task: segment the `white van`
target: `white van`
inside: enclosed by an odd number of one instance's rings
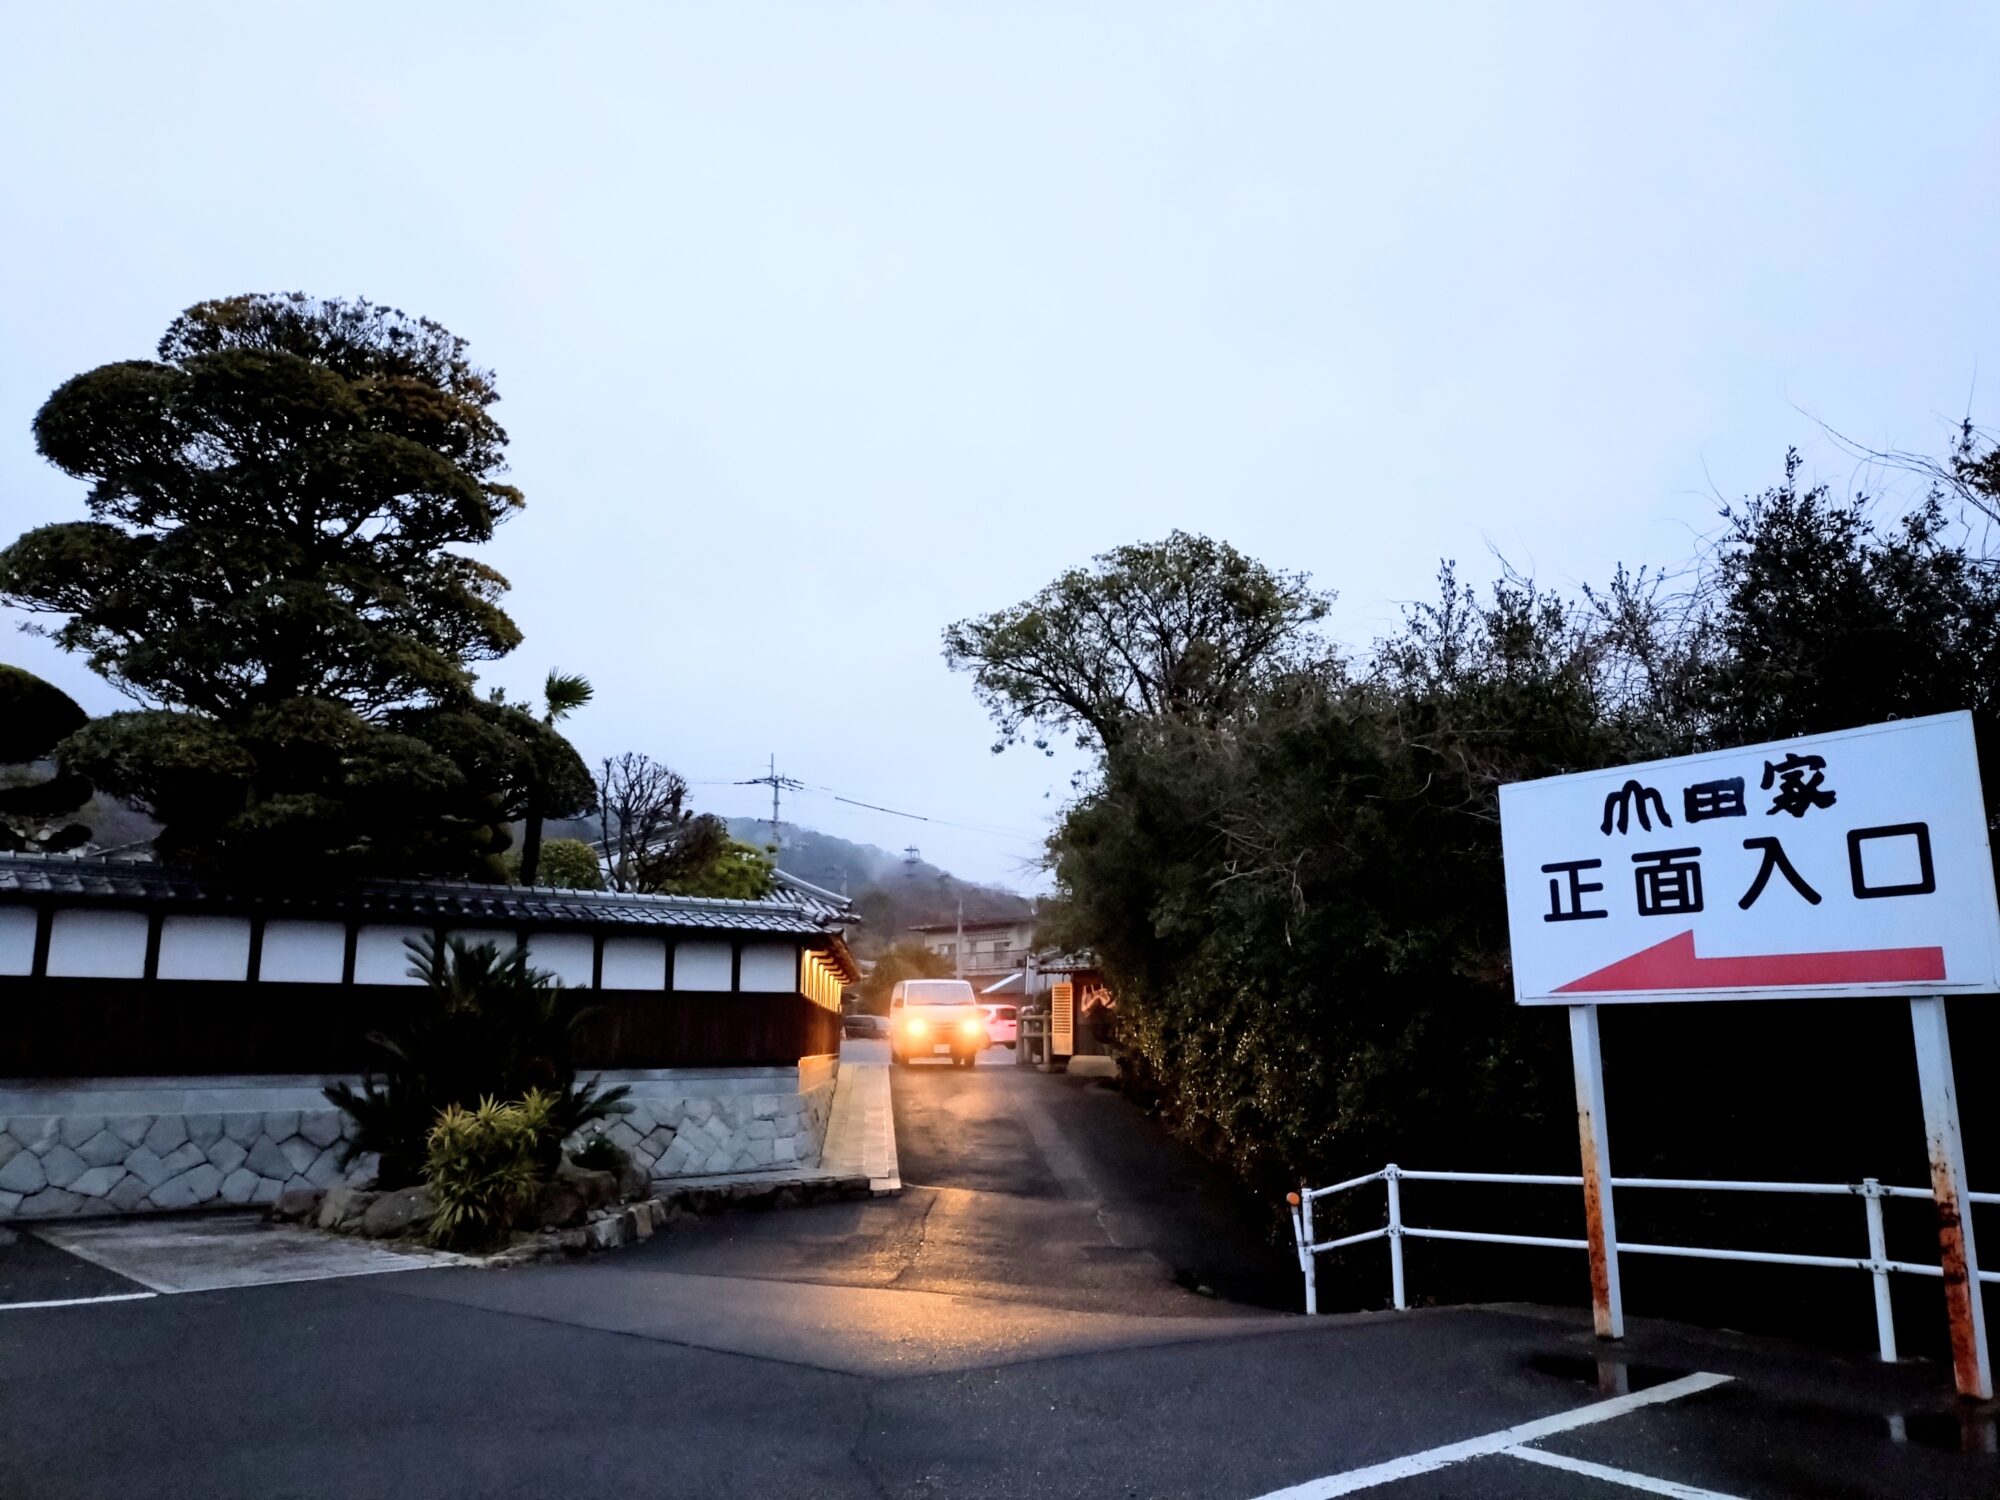
[[[989,1040],[985,1014],[976,1002],[970,982],[953,979],[914,979],[897,982],[892,988],[890,1004],[890,1049],[893,1063],[906,1064],[920,1057],[947,1057],[960,1066],[972,1067]]]

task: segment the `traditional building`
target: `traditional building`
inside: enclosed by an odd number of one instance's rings
[[[833,1087],[841,985],[857,976],[841,933],[853,919],[844,899],[781,874],[770,896],[750,901],[396,880],[288,889],[205,877],[155,864],[5,853],[0,869],[0,1218],[268,1200],[288,1185],[324,1186],[339,1177],[341,1121],[319,1090],[371,1066],[367,1033],[392,1025],[414,979],[405,941],[428,934],[525,948],[533,965],[592,995],[595,1012],[578,1038],[578,1067],[633,1086],[636,1111],[613,1130],[655,1176],[752,1170],[816,1158]],[[694,1140],[678,1126],[689,1111],[724,1122]]]

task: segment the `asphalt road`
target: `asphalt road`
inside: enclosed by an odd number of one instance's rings
[[[1365,1493],[1388,1496],[1619,1496],[1638,1474],[1664,1493],[1750,1497],[2000,1494],[1991,1418],[1956,1411],[1936,1367],[1888,1368],[1641,1323],[1608,1362],[1579,1313],[1469,1309],[1308,1320],[1269,1306],[1295,1294],[1295,1275],[1217,1180],[1109,1089],[1011,1068],[1003,1051],[972,1072],[918,1067],[895,1075],[903,1198],[716,1219],[610,1256],[508,1272],[440,1269],[0,1313],[0,1495],[15,1497],[539,1496],[594,1492],[671,1496],[1258,1496],[1378,1464]],[[0,1250],[0,1288],[65,1274],[26,1238]],[[71,1296],[106,1284],[74,1272]]]

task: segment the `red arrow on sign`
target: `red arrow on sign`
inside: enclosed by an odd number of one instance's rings
[[[1703,958],[1696,956],[1693,931],[1687,931],[1560,987],[1555,993],[1742,988],[1836,984],[1943,981],[1946,975],[1942,947],[1927,947]]]

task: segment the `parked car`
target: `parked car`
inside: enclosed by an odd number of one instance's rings
[[[916,979],[897,982],[892,989],[890,1007],[890,1046],[892,1062],[901,1066],[920,1058],[946,1057],[959,1066],[972,1066],[989,1041],[986,1017],[968,981],[951,979]]]
[[[842,1030],[843,1036],[854,1038],[880,1038],[888,1036],[889,1024],[887,1018],[873,1014],[856,1012],[843,1017]]]
[[[1018,1034],[1018,1007],[1013,1004],[992,1003],[980,1006],[986,1016],[988,1033],[992,1043],[1012,1049],[1017,1046]]]

